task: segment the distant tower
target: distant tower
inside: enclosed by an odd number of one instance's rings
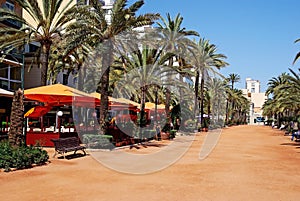
[[[260,82],[257,80],[253,80],[250,78],[246,78],[246,86],[247,92],[252,93],[260,93]]]
[[[115,0],[99,0],[99,2],[101,2],[103,6],[102,7],[103,11],[104,10],[106,14],[105,18],[109,25],[111,23],[111,19],[112,9],[115,2]],[[90,0],[86,0],[85,3],[87,5],[91,4],[90,3]]]
[[[111,24],[111,18],[112,10],[115,0],[102,0],[102,1],[104,4],[105,5],[101,8],[105,10],[106,14],[105,18],[108,24]]]

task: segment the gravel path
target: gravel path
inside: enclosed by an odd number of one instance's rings
[[[173,164],[164,169],[152,173],[135,175],[118,172],[103,165],[96,160],[91,152],[88,156],[75,158],[69,160],[65,159],[52,158],[53,148],[47,148],[51,162],[47,165],[25,170],[20,170],[8,173],[0,172],[0,182],[1,190],[0,201],[26,200],[77,201],[75,200],[94,201],[104,200],[113,201],[128,200],[132,201],[175,200],[200,201],[210,200],[217,201],[243,201],[248,200],[263,201],[270,200],[295,201],[300,199],[300,177],[298,172],[300,164],[300,142],[290,142],[290,136],[284,136],[284,132],[265,126],[238,126],[223,129],[212,152],[204,157],[200,154],[205,140],[210,133],[198,133],[188,151],[178,160]],[[145,154],[158,153],[175,142],[165,140],[142,146],[124,148],[113,152],[122,152],[132,154]],[[159,153],[157,158],[159,162]]]

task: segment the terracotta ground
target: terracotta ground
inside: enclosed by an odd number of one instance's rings
[[[124,200],[137,201],[168,200],[172,201],[179,200],[218,200],[223,201],[268,200],[272,201],[276,200],[289,201],[300,200],[300,142],[291,142],[289,136],[284,136],[283,132],[263,126],[238,126],[224,129],[217,145],[211,154],[205,160],[199,161],[199,154],[200,148],[207,133],[199,133],[190,149],[178,162],[166,169],[155,173],[144,175],[133,175],[116,172],[101,165],[90,155],[69,160],[52,158],[53,149],[48,149],[51,161],[48,165],[25,170],[21,170],[8,173],[0,172],[0,201],[27,200],[60,200],[69,201],[83,200],[87,201],[94,200]],[[126,148],[122,151],[144,153],[160,150],[160,146],[152,146],[147,148],[133,149]]]

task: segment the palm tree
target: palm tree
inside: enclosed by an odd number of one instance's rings
[[[209,96],[211,101],[210,106],[211,104],[211,111],[212,123],[217,123],[218,126],[223,126],[223,122],[221,125],[221,122],[220,117],[222,117],[225,110],[224,111],[225,108],[223,106],[226,100],[225,87],[223,80],[222,80],[219,78],[210,78],[206,84],[206,87],[208,91]]]
[[[200,38],[198,42],[194,41],[194,45],[193,58],[194,56],[192,63],[195,67],[195,102],[197,102],[198,96],[198,87],[200,77],[201,77],[200,88],[200,99],[201,103],[200,105],[201,113],[200,111],[201,124],[203,124],[204,106],[204,85],[205,77],[208,77],[208,73],[211,72],[217,74],[219,73],[213,68],[219,69],[222,67],[224,67],[229,64],[223,60],[227,58],[225,55],[216,53],[217,52],[217,48],[214,44],[210,44],[209,42],[210,41],[203,38]]]
[[[0,50],[5,48],[10,51],[14,48],[19,48],[23,46],[25,42],[29,43],[33,42],[37,42],[40,46],[40,52],[39,56],[38,63],[41,67],[41,84],[46,86],[47,80],[48,67],[51,46],[59,41],[63,32],[64,28],[68,22],[69,19],[66,18],[65,13],[68,10],[72,9],[72,0],[68,0],[66,4],[63,0],[15,0],[27,14],[28,18],[19,17],[16,13],[0,8],[0,21],[9,20],[14,20],[23,24],[23,26],[19,29],[11,27],[10,28],[4,27],[0,27]]]
[[[291,76],[286,73],[283,73],[277,77],[272,77],[268,82],[268,87],[266,91],[267,96],[272,95],[272,99],[273,107],[271,111],[272,111],[272,115],[274,115],[275,119],[278,118],[278,122],[280,126],[281,117],[283,113],[284,109],[281,104],[286,102],[286,98],[289,97],[290,92],[291,91],[286,89],[287,86],[290,86],[290,80]],[[268,108],[265,108],[268,106],[264,105],[264,110]],[[284,98],[285,100],[285,101],[283,100]]]
[[[229,74],[228,79],[227,77],[228,82],[231,82],[231,88],[233,91],[234,87],[234,84],[240,81],[240,75],[234,73],[230,73],[232,74]]]
[[[187,30],[182,27],[183,17],[178,13],[173,20],[169,13],[167,13],[167,18],[161,17],[159,23],[157,21],[159,37],[158,35],[159,40],[154,42],[157,42],[165,52],[172,53],[177,56],[178,60],[182,61],[184,52],[188,49],[191,42],[187,37],[190,36],[200,36],[196,31]],[[170,103],[171,91],[167,87],[166,92],[166,99],[165,108],[168,128],[171,122],[170,109]],[[169,68],[174,68],[174,57],[170,57],[168,64]],[[179,62],[182,66],[183,62]]]
[[[298,52],[295,57],[293,61],[293,64],[295,64],[300,57],[300,52]],[[300,42],[300,38],[296,40],[293,42],[296,43]]]
[[[159,14],[153,14],[149,13],[142,15],[136,15],[137,11],[141,8],[144,3],[144,0],[138,0],[128,7],[127,6],[128,0],[116,0],[111,11],[111,19],[107,21],[105,9],[103,10],[101,1],[95,0],[90,0],[90,6],[82,5],[78,6],[76,10],[71,14],[78,20],[69,27],[71,27],[70,31],[77,30],[80,34],[76,36],[76,40],[80,43],[86,43],[98,50],[96,51],[102,51],[102,77],[101,75],[99,90],[101,95],[100,112],[100,124],[104,133],[107,131],[106,120],[108,109],[108,93],[110,69],[113,61],[113,50],[117,45],[116,37],[126,31],[129,31],[137,27],[153,24],[154,20],[158,19]],[[104,45],[106,49],[102,49]]]
[[[288,81],[289,75],[287,73],[283,73],[277,77],[273,77],[269,80],[267,86],[268,84],[268,87],[266,91],[266,95],[271,95],[276,96],[276,89],[280,86],[286,84]]]
[[[233,73],[229,74],[229,75],[227,79],[229,83],[230,81],[231,85],[231,90],[234,90],[234,85],[235,83],[240,81],[240,75]],[[234,102],[232,102],[231,111],[235,110],[234,109]],[[228,106],[229,102],[227,101],[226,106],[228,112]],[[231,116],[232,114],[231,119],[233,119],[233,113],[232,112]],[[227,117],[228,119],[228,115],[227,113]]]
[[[140,129],[146,125],[145,105],[146,100],[149,100],[149,92],[154,92],[157,87],[163,86],[162,80],[168,76],[169,70],[163,67],[170,56],[166,55],[163,55],[161,51],[147,47],[148,46],[143,46],[143,48],[133,52],[129,55],[123,55],[120,62],[122,66],[124,61],[126,66],[124,77],[118,81],[116,88],[119,93],[124,94],[130,97],[134,95],[138,95],[140,100],[140,112],[139,121]]]

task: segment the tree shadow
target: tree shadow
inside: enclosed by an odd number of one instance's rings
[[[136,148],[134,149],[140,149],[141,147],[145,148],[152,147],[164,147],[168,145],[164,144],[161,144],[154,142],[145,142],[138,144],[130,145],[130,149]]]
[[[300,146],[300,144],[298,143],[292,142],[288,142],[290,143],[282,143],[279,145],[288,146]]]

